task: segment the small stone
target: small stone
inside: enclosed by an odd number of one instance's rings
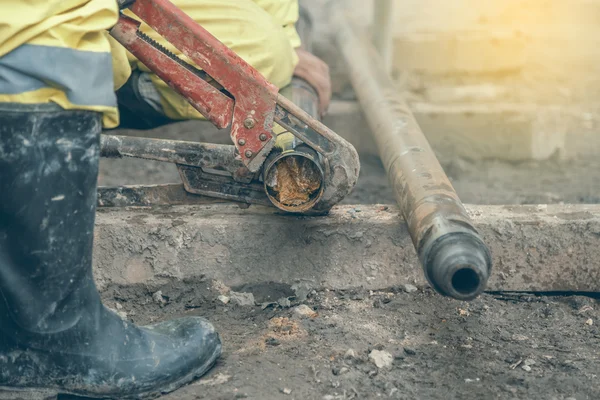
[[[405,354],[413,356],[414,355],[416,355],[416,350],[413,349],[408,347],[404,347],[404,350]]]
[[[255,302],[254,297],[252,293],[242,293],[230,291],[230,299],[232,303],[241,306],[254,306]]]
[[[217,299],[222,303],[224,304],[228,304],[230,302],[230,298],[229,297],[224,295],[219,295]]]
[[[525,341],[529,339],[529,337],[525,335],[519,334],[513,334],[512,336],[512,340],[517,341]]]
[[[389,353],[385,351],[374,350],[369,354],[369,358],[379,369],[386,368],[391,368],[393,361],[393,356]]]
[[[281,344],[280,341],[275,338],[271,337],[270,337],[265,340],[265,343],[270,346],[278,346]]]
[[[196,382],[193,386],[213,386],[220,385],[226,383],[231,379],[231,375],[226,375],[221,373],[217,373],[217,374],[210,378],[206,378]]]
[[[417,291],[418,289],[417,287],[411,284],[404,284],[403,286],[403,290],[407,293],[412,293]]]
[[[166,302],[163,297],[162,291],[159,290],[152,295],[154,302],[160,305],[162,305],[166,304]]]
[[[306,305],[300,305],[296,307],[293,310],[294,315],[300,318],[315,318],[317,314],[313,309]]]
[[[117,310],[122,310],[123,308],[123,307],[118,301],[117,303],[116,301],[115,306]]]
[[[531,359],[525,359],[523,362],[524,365],[527,366],[531,366],[536,364],[535,360]]]
[[[288,388],[285,388],[281,389],[281,392],[284,394],[288,395],[292,393],[292,390]]]
[[[308,297],[309,294],[314,290],[311,285],[305,282],[301,282],[299,283],[295,283],[295,284],[291,286],[291,288],[294,292],[296,296],[296,300],[300,302],[301,302],[305,301]]]
[[[344,367],[334,366],[332,369],[332,374],[337,376],[342,375],[348,372],[350,370],[346,367]]]
[[[280,307],[285,308],[290,308],[291,306],[291,302],[288,297],[283,297],[279,299],[278,300],[277,302]]]
[[[524,371],[529,372],[533,369],[528,365],[522,365],[522,367],[521,367]]]
[[[335,367],[332,367],[332,374],[337,376],[340,375],[341,367],[337,366],[333,366]]]
[[[229,287],[222,282],[218,280],[214,280],[213,282],[212,280],[212,289],[217,291],[218,292],[222,295],[227,295],[231,290]]]
[[[459,315],[462,316],[466,317],[470,315],[469,311],[464,309],[459,308],[458,311],[459,311]]]
[[[344,358],[349,359],[355,359],[356,357],[356,352],[352,349],[348,349],[345,354],[344,357]]]
[[[270,307],[274,307],[278,306],[278,303],[276,302],[265,302],[260,305],[262,310],[264,310]]]
[[[590,317],[590,319],[587,319],[585,323],[586,325],[591,326],[593,325],[593,321]]]
[[[469,383],[478,382],[480,381],[480,378],[470,379],[468,378],[464,380],[465,383]]]

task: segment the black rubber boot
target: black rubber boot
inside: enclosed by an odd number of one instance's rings
[[[212,325],[200,318],[185,318],[141,328],[123,320],[103,306],[93,280],[91,264],[99,154],[100,114],[85,111],[19,112],[0,111],[0,399],[54,399],[58,393],[97,398],[131,399],[150,398],[172,391],[200,376],[209,370],[221,353],[220,340]]]

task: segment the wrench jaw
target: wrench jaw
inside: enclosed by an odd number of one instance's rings
[[[272,205],[269,199],[265,194],[264,190],[261,184],[255,181],[247,182],[243,182],[237,181],[229,176],[205,172],[200,168],[182,165],[178,165],[178,170],[186,191],[193,194],[226,200],[249,204],[268,206]]]
[[[308,215],[320,215],[327,214],[329,210],[349,194],[357,183],[360,171],[360,163],[358,154],[355,148],[347,141],[328,128],[318,120],[310,115],[294,103],[279,94],[277,101],[277,106],[275,114],[275,121],[295,136],[302,145],[313,150],[318,156],[319,164],[323,172],[322,194],[309,210],[296,211]]]
[[[325,181],[323,195],[320,200],[311,211],[311,214],[318,215],[328,213],[330,209],[341,201],[351,193],[358,180],[360,169],[360,163],[358,154],[353,146],[348,142],[341,138],[346,144],[338,148],[336,152],[331,155],[328,161],[329,172]]]

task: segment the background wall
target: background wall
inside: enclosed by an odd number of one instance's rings
[[[473,159],[498,158],[509,160],[543,159],[554,157],[565,159],[596,154],[600,149],[600,52],[600,0],[395,0],[394,73],[400,91],[404,91],[427,135],[436,146],[449,146],[460,156]],[[317,52],[331,64],[337,98],[352,98],[343,63],[338,59],[333,42],[329,14],[345,9],[367,30],[371,29],[373,0],[306,0],[317,19]]]

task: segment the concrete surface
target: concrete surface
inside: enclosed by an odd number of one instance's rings
[[[98,211],[95,246],[95,272],[101,291],[113,284],[121,285],[142,284],[154,285],[191,279],[216,279],[230,286],[268,282],[291,284],[304,282],[310,286],[340,289],[359,287],[378,289],[409,283],[424,285],[422,273],[404,223],[393,206],[340,206],[327,217],[311,218],[280,215],[272,209],[257,207],[242,209],[235,205],[220,204],[207,206],[178,206],[162,208],[102,209]],[[547,206],[468,206],[469,211],[476,226],[490,247],[494,260],[494,271],[488,289],[514,291],[596,291],[600,282],[600,205],[551,205]]]

